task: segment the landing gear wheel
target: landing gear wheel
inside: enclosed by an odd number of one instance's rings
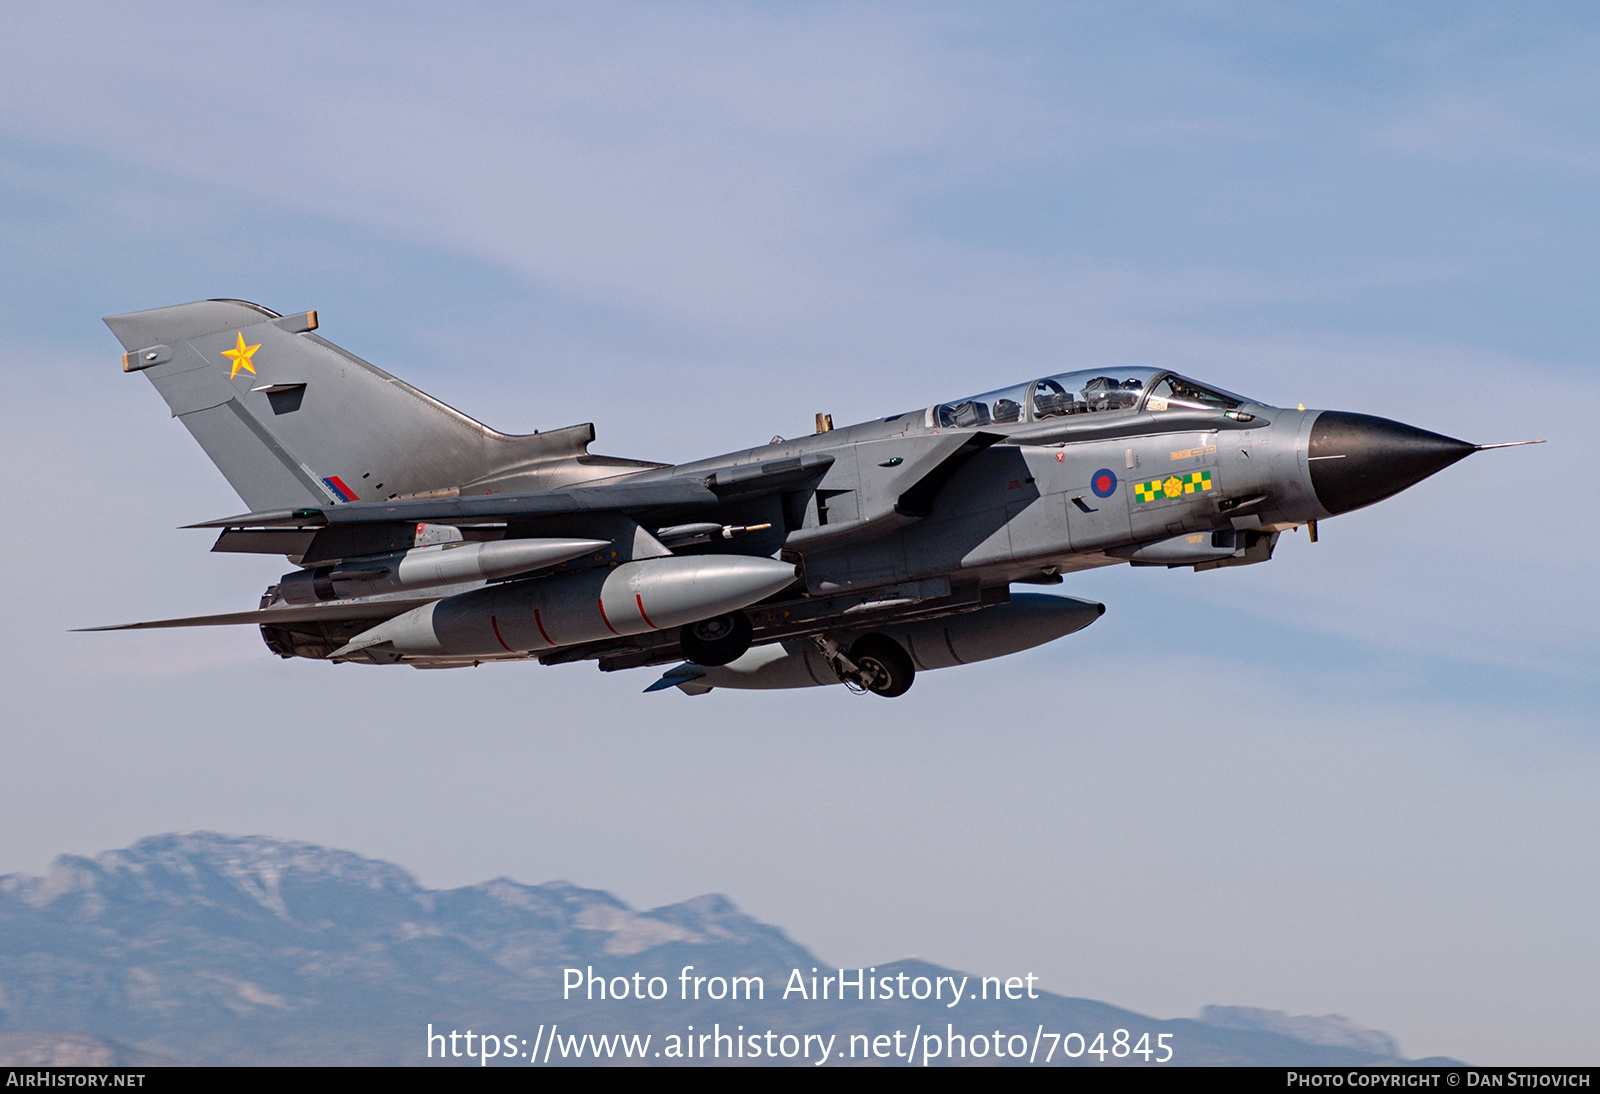
[[[915,667],[911,657],[899,643],[882,634],[867,634],[858,639],[850,648],[849,657],[860,669],[864,675],[871,677],[870,682],[864,681],[867,690],[886,697],[896,697],[908,692],[914,680]]]
[[[709,667],[725,665],[739,658],[750,648],[753,630],[748,618],[741,610],[690,624],[683,627],[680,634],[680,644],[686,658],[696,664]]]

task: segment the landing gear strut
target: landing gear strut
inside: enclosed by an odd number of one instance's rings
[[[849,689],[858,692],[868,691],[887,697],[897,697],[909,690],[914,680],[915,667],[911,658],[899,643],[884,635],[873,633],[858,638],[847,653],[838,643],[824,636],[815,637],[814,642],[835,672]]]

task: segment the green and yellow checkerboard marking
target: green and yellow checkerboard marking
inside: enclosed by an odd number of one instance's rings
[[[1173,499],[1185,494],[1207,491],[1212,488],[1211,472],[1203,470],[1165,477],[1135,484],[1134,495],[1137,504],[1161,499]]]

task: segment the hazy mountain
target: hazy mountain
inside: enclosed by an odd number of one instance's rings
[[[0,1033],[0,1067],[152,1067],[178,1065],[182,1062],[169,1057],[148,1053],[91,1034],[33,1030]]]
[[[951,1009],[947,983],[940,1001],[781,998],[793,972],[837,973],[779,929],[755,921],[718,895],[639,913],[608,894],[559,882],[530,886],[504,879],[447,891],[424,890],[404,869],[355,854],[269,838],[198,834],[157,836],[93,858],[62,856],[45,877],[0,876],[0,1031],[2,1052],[139,1052],[200,1063],[415,1063],[427,1060],[426,1031],[499,1031],[534,1044],[552,1022],[567,1034],[651,1033],[650,1059],[670,1035],[709,1031],[840,1035],[833,1051],[848,1053],[849,1035],[955,1031],[972,1035],[1057,1033],[1097,1034],[1167,1035],[1179,1063],[1356,1064],[1398,1061],[1394,1040],[1339,1018],[1299,1018],[1246,1008],[1208,1008],[1204,1021],[1153,1019],[1097,1002],[1040,993],[1036,1000],[965,1000]],[[660,1001],[561,1001],[563,969],[591,967],[606,976],[661,976]],[[689,964],[704,976],[763,978],[764,1001],[680,1000],[680,970]],[[963,974],[916,961],[878,966],[877,975],[938,978]]]
[[[1400,1049],[1394,1038],[1386,1033],[1363,1028],[1341,1015],[1311,1016],[1291,1016],[1284,1012],[1237,1006],[1206,1006],[1199,1019],[1204,1023],[1226,1029],[1263,1031],[1280,1033],[1311,1044],[1350,1048],[1384,1057],[1400,1057]]]

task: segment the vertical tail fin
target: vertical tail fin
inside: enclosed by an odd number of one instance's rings
[[[104,320],[124,347],[123,369],[143,372],[252,511],[426,494],[546,488],[658,465],[586,455],[594,434],[592,424],[521,436],[500,434],[315,335],[316,312],[282,316],[258,305],[232,300],[211,300],[109,317]]]

